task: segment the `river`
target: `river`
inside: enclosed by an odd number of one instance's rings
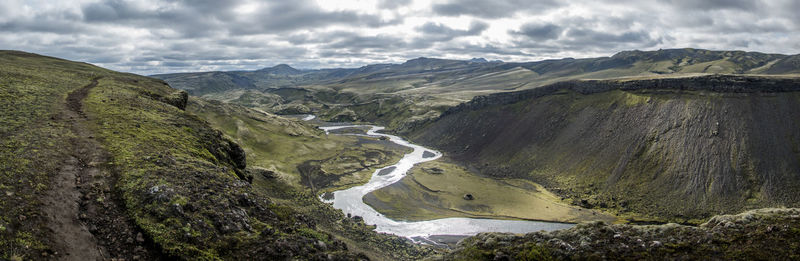
[[[365,125],[348,125],[320,127],[327,133],[332,130],[347,128],[355,128],[370,127],[366,135],[387,137],[391,142],[412,148],[412,152],[407,154],[396,164],[376,170],[369,181],[363,185],[333,192],[333,198],[326,200],[321,198],[324,202],[332,203],[335,208],[343,210],[346,214],[361,216],[366,224],[377,226],[375,231],[393,234],[411,239],[416,242],[431,242],[431,236],[470,236],[482,232],[500,232],[525,233],[543,230],[548,231],[569,228],[575,224],[549,222],[469,218],[447,218],[423,221],[400,221],[390,219],[381,214],[361,200],[368,193],[400,181],[415,164],[438,159],[443,155],[439,152],[411,143],[397,136],[379,133],[385,127]]]

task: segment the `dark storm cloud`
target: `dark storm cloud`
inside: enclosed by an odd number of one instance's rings
[[[471,15],[478,17],[489,18],[509,17],[520,11],[531,11],[535,13],[540,13],[545,11],[562,5],[559,1],[549,0],[530,1],[520,0],[493,0],[489,1],[481,0],[452,0],[443,4],[433,4],[433,11],[438,14],[448,16]]]

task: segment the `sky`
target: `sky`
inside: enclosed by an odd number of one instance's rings
[[[578,58],[609,56],[624,50],[652,50],[687,47],[717,50],[739,50],[789,54],[800,53],[800,0],[503,0],[263,0],[144,0],[134,1],[112,0],[0,0],[0,49],[13,49],[87,62],[115,70],[148,75],[159,73],[222,70],[251,70],[283,64],[306,69],[361,66],[378,63],[399,63],[418,57],[469,59],[474,57],[515,62],[571,57]]]

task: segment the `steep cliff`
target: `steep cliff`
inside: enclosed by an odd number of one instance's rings
[[[554,84],[531,90],[482,96],[449,110],[437,120],[410,132],[413,140],[439,149],[488,176],[528,178],[584,207],[608,208],[622,213],[643,214],[652,218],[685,222],[721,213],[734,213],[745,209],[769,206],[797,206],[800,194],[800,91],[800,79],[714,75],[701,77],[598,81],[576,81]]]

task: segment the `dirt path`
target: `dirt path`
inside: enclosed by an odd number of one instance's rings
[[[52,254],[56,260],[158,260],[165,259],[153,242],[144,236],[127,214],[121,195],[114,189],[118,175],[111,162],[111,156],[102,145],[102,140],[88,127],[92,125],[91,119],[84,110],[83,101],[98,84],[99,77],[92,79],[91,83],[70,93],[67,98],[64,110],[59,116],[58,122],[66,122],[74,135],[70,140],[69,155],[54,179],[48,194],[44,198],[44,212],[47,218],[48,227],[52,233],[54,250],[60,252]]]
[[[89,90],[97,85],[98,78],[94,78],[90,84],[69,94],[66,106],[68,110],[63,110],[63,120],[72,123],[71,129],[76,136],[71,139],[72,149],[71,154],[55,177],[48,192],[43,201],[45,207],[44,212],[47,219],[47,227],[53,232],[56,249],[64,252],[54,254],[60,260],[102,260],[104,251],[99,247],[95,238],[84,224],[80,220],[80,204],[82,194],[78,186],[80,182],[79,177],[85,172],[96,172],[97,168],[92,167],[92,164],[106,160],[101,153],[102,149],[97,142],[91,139],[91,134],[82,126],[86,119],[85,115],[81,109],[81,100],[87,96]]]

